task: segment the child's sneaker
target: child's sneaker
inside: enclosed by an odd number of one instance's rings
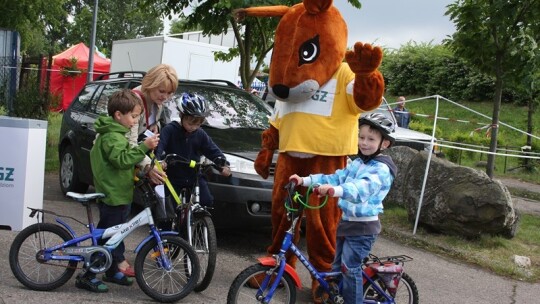
[[[104,284],[104,283],[96,278],[91,278],[83,276],[77,276],[75,284],[76,287],[81,289],[85,289],[90,291],[99,293],[103,293],[108,291],[108,286]]]
[[[108,282],[114,283],[119,285],[128,286],[132,285],[133,283],[133,279],[124,275],[120,272],[115,275],[116,276],[109,277],[106,275],[105,275],[102,277],[103,281]]]

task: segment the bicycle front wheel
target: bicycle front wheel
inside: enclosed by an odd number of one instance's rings
[[[200,273],[199,280],[194,290],[199,293],[208,287],[212,280],[216,265],[217,249],[217,238],[213,222],[210,216],[205,215],[201,216],[195,215],[192,225],[192,246],[197,254],[201,268],[200,269]]]
[[[11,246],[9,254],[9,259],[10,267],[17,280],[27,287],[33,290],[44,291],[49,291],[58,288],[67,282],[72,276],[77,266],[77,261],[72,261],[46,260],[41,256],[44,249],[61,244],[73,238],[65,229],[57,225],[49,223],[38,223],[27,227],[16,236]]]
[[[261,288],[261,283],[269,271],[274,267],[257,264],[247,268],[238,275],[232,283],[228,293],[227,304],[240,304],[261,303],[261,301],[257,299],[257,294],[260,289],[264,289],[259,297],[261,299],[265,297],[269,294],[269,290],[272,284],[268,284],[268,286]],[[292,304],[296,302],[296,287],[291,277],[286,273],[284,273],[277,288],[272,296],[270,303],[283,303]],[[277,275],[277,272],[272,272],[271,276],[270,283],[274,282]]]
[[[416,284],[408,274],[403,273],[401,277],[399,285],[395,295],[394,300],[396,304],[419,304],[419,299],[418,290]],[[367,299],[377,301],[384,301],[384,296],[378,293],[376,289],[368,282],[363,286],[364,290],[364,298]],[[377,276],[373,279],[375,283],[383,290],[387,292],[384,284],[381,278]]]
[[[179,237],[173,236],[164,236],[161,242],[167,257],[162,257],[158,248],[156,239],[151,240],[143,246],[137,255],[135,261],[135,269],[136,279],[139,286],[148,296],[160,302],[175,302],[185,297],[193,290],[198,279],[200,268],[197,256],[195,252],[188,243]],[[162,267],[162,263],[163,259],[168,259],[173,266],[171,270],[167,270]]]

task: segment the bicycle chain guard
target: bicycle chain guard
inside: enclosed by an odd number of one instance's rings
[[[77,256],[81,256],[88,271],[90,271],[93,273],[102,273],[109,269],[112,264],[112,258],[111,254],[105,247],[99,246],[81,246],[79,247],[69,247],[64,249],[64,254],[68,255]]]

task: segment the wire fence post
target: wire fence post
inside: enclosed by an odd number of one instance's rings
[[[431,159],[433,154],[434,141],[436,133],[436,128],[438,115],[439,103],[439,95],[436,95],[436,105],[434,119],[433,129],[431,138],[430,151],[429,149],[428,159],[426,163],[426,167],[419,200],[416,217],[415,223],[413,231],[413,235],[415,235],[417,228],[423,200],[425,188],[427,181]]]

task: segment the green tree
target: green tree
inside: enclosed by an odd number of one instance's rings
[[[0,28],[5,28],[17,31],[21,37],[21,54],[35,56],[36,55],[55,51],[56,41],[65,37],[68,20],[68,12],[66,8],[68,0],[19,0],[15,1],[9,0],[0,0]]]
[[[527,133],[532,134],[534,125],[533,118],[539,103],[540,87],[540,49],[538,46],[540,39],[540,31],[536,30],[536,38],[533,30],[527,33],[523,32],[520,38],[518,48],[522,51],[513,54],[516,62],[515,67],[511,73],[513,79],[510,84],[517,90],[526,102],[527,106]],[[532,136],[527,134],[526,141],[526,145],[532,148]],[[524,164],[527,169],[531,169],[531,159],[525,159]]]
[[[202,29],[203,28],[199,25],[194,26],[196,27],[190,26],[188,26],[186,20],[181,18],[176,18],[178,19],[173,19],[171,22],[170,29],[168,34],[171,35],[187,32],[194,31],[201,31]]]
[[[495,157],[492,153],[496,151],[500,107],[504,82],[512,78],[511,72],[515,66],[515,54],[520,53],[519,44],[519,38],[522,31],[526,32],[532,27],[538,27],[538,12],[540,12],[540,0],[459,0],[449,5],[446,13],[456,25],[456,32],[446,42],[452,49],[456,55],[465,59],[473,66],[490,75],[495,76],[495,86],[492,125],[490,148],[487,163],[486,172],[488,176],[493,177]]]
[[[464,60],[454,55],[452,51],[444,45],[433,45],[429,43],[421,43],[409,42],[397,49],[385,49],[381,68],[385,81],[387,92],[396,95],[431,95],[438,94],[454,100],[484,101],[493,98],[494,84],[493,77],[482,73]]]
[[[233,10],[244,7],[272,5],[284,5],[291,6],[302,1],[297,0],[280,0],[268,1],[240,0],[208,0],[200,3],[192,0],[140,0],[143,6],[156,5],[163,14],[179,14],[186,22],[186,26],[193,28],[200,26],[204,35],[218,35],[233,30],[237,44],[227,52],[216,52],[215,60],[229,61],[240,55],[240,77],[244,88],[249,88],[259,70],[263,66],[264,60],[273,47],[274,34],[279,18],[247,18],[241,22],[236,21],[233,16]],[[348,0],[352,5],[359,8],[360,4],[358,0]],[[255,67],[251,69],[254,62]]]
[[[160,34],[163,30],[163,25],[161,19],[161,15],[158,11],[155,5],[147,6],[144,10],[137,6],[137,0],[115,1],[117,0],[100,0],[99,3],[95,45],[105,54],[110,55],[112,47],[112,42],[116,40],[131,39],[141,36],[154,36]],[[68,44],[76,44],[83,41],[90,46],[94,0],[70,0],[72,6],[73,22],[70,24],[67,39]]]

